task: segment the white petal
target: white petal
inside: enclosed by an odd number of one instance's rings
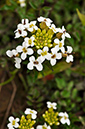
[[[68,117],[68,115],[65,111],[64,115],[67,117]]]
[[[13,49],[12,51],[14,56],[15,54],[15,57],[18,53],[17,50]]]
[[[20,127],[18,126],[20,125],[16,122],[14,126],[16,128]]]
[[[13,56],[13,52],[9,50],[8,51],[7,49],[6,54],[8,57],[12,57]]]
[[[51,58],[51,54],[50,53],[46,53],[48,54],[44,57],[48,60],[52,59]]]
[[[26,31],[22,31],[22,37],[27,36],[27,32]]]
[[[40,56],[42,52],[42,50],[40,49],[38,49],[37,52]]]
[[[63,32],[62,37],[62,39],[65,40],[65,34]]]
[[[72,51],[73,50],[71,46],[67,46],[67,53],[71,53]]]
[[[25,112],[26,116],[28,114],[30,114],[30,110],[32,110],[30,108],[26,108]]]
[[[66,122],[64,118],[61,118],[60,120],[62,124],[65,124]]]
[[[59,48],[61,49],[62,53],[65,53],[65,48],[63,47]]]
[[[69,63],[70,61],[73,62],[73,57],[74,56],[70,55],[68,57],[67,55],[66,62]]]
[[[15,63],[15,67],[19,69],[21,68],[21,65],[19,63]]]
[[[14,117],[10,116],[8,120],[11,122],[14,120]]]
[[[56,63],[56,59],[51,59],[50,62],[53,67]]]
[[[21,59],[24,60],[26,59],[27,55],[26,53],[22,53],[21,55]]]
[[[66,32],[65,31],[65,35],[67,38],[71,38],[71,36]]]
[[[32,119],[36,119],[37,115],[36,117],[36,114],[32,114]]]
[[[12,124],[13,123],[8,123],[10,124],[7,124],[8,129],[9,128],[13,127]]]
[[[18,57],[16,57],[14,58],[16,63],[21,63],[21,59]]]
[[[22,52],[23,47],[21,46],[17,46],[16,49],[18,52]]]
[[[32,62],[31,62],[27,64],[27,68],[30,70],[33,70],[33,66],[34,66]]]
[[[38,129],[42,129],[42,125],[39,125],[35,128]]]
[[[27,19],[22,19],[22,24],[24,24],[24,25],[28,23],[30,21]]]
[[[67,119],[67,124],[70,125],[70,121],[71,120]]]
[[[29,59],[30,62],[34,62],[35,61],[35,57],[33,56],[32,55]]]
[[[62,25],[62,30],[65,31],[64,25],[63,27]]]
[[[43,50],[48,52],[49,48],[48,50],[48,47],[44,47]]]
[[[31,41],[34,41],[35,37],[33,36],[32,36],[29,38],[33,40]]]
[[[33,28],[28,28],[28,31],[32,32],[33,30]]]
[[[55,43],[59,44],[60,41],[58,41],[60,40],[56,38],[54,41]]]
[[[63,111],[62,113],[61,111],[58,115],[58,116],[62,116],[63,118],[64,114]]]
[[[62,58],[62,54],[61,53],[57,53],[56,55],[56,59],[61,59]]]
[[[44,62],[45,58],[44,56],[39,56],[37,59],[37,61],[41,63]]]
[[[40,64],[36,65],[36,67],[38,71],[42,71],[43,69],[43,68],[42,64],[38,63]]]
[[[14,119],[17,121],[15,122],[19,122],[19,118]]]
[[[30,55],[32,55],[34,51],[30,48],[27,49],[27,54]]]

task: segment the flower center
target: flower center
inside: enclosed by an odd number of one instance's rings
[[[12,123],[12,125],[15,125],[15,120],[13,120]]]
[[[64,117],[65,121],[67,118],[65,115]]]
[[[25,54],[27,51],[27,49],[25,47],[22,49]]]
[[[33,113],[32,109],[30,112],[31,113]]]
[[[59,47],[61,48],[62,47],[62,43],[60,41],[59,43]]]
[[[40,54],[43,56],[47,55],[47,51],[44,51]]]
[[[45,47],[45,46],[52,47],[51,41],[52,39],[52,34],[49,34],[48,31],[47,33],[45,29],[42,30],[42,32],[39,28],[36,33],[34,43],[37,49],[39,49]]]
[[[30,45],[32,44],[32,40],[30,38],[28,41],[29,46]]]
[[[54,55],[51,56],[51,58],[55,59],[56,57],[55,53]]]
[[[47,126],[46,128],[43,124],[42,129],[47,129]]]
[[[21,30],[18,30],[19,34],[23,33],[21,31]]]
[[[30,24],[29,27],[31,28],[35,25],[32,24]]]
[[[34,64],[37,65],[40,63],[38,61],[34,61]]]

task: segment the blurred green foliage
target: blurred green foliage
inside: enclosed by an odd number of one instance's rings
[[[79,9],[84,15],[85,13],[85,1],[83,0],[71,0],[67,1],[63,0],[26,0],[26,7],[22,8],[20,6],[17,2],[17,0],[2,0],[4,1],[0,1],[0,64],[5,70],[7,66],[10,66],[9,69],[11,72],[12,77],[7,81],[7,83],[11,81],[10,79],[13,79],[15,76],[15,80],[16,84],[18,84],[18,82],[16,82],[16,77],[20,77],[19,78],[24,88],[23,92],[25,92],[26,96],[27,105],[31,108],[38,110],[39,116],[40,118],[37,120],[39,124],[42,124],[43,119],[40,117],[42,113],[44,113],[46,105],[45,103],[49,100],[50,101],[54,101],[58,103],[58,107],[59,111],[67,111],[69,114],[70,112],[71,126],[68,126],[64,125],[59,128],[72,129],[84,129],[85,127],[85,121],[84,123],[85,115],[84,117],[85,109],[85,56],[85,26],[83,26],[78,17],[79,13],[79,11],[77,16],[76,8],[77,9]],[[26,70],[26,68],[25,63],[21,70],[14,72],[15,70],[14,71],[13,61],[6,57],[6,53],[5,55],[6,50],[15,48],[16,46],[22,42],[22,38],[18,39],[14,39],[14,31],[16,30],[16,26],[20,23],[22,18],[28,18],[29,20],[33,20],[37,19],[38,16],[48,17],[52,19],[57,27],[61,27],[64,24],[67,30],[70,34],[72,38],[66,40],[66,44],[72,46],[74,50],[75,54],[74,55],[74,60],[73,64],[67,64],[63,61],[59,62],[54,68],[54,72],[53,69],[46,66],[47,68],[46,70],[41,73],[39,73],[35,70],[31,72]],[[53,78],[51,75],[47,76],[45,76],[49,74],[54,74]],[[53,129],[57,128],[53,127]],[[56,66],[56,71],[55,69]]]

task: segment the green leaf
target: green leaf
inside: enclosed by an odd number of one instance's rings
[[[62,78],[56,78],[55,81],[56,79],[57,86],[59,89],[63,89],[66,85],[66,83],[64,79]]]
[[[67,63],[63,61],[56,64],[56,65],[52,67],[52,69],[48,67],[44,68],[45,69],[41,72],[38,73],[38,79],[43,78],[41,77],[46,76],[50,74],[55,74],[63,71],[71,67],[71,63]],[[42,74],[43,71],[43,75]]]
[[[78,15],[83,25],[85,26],[85,15],[80,13],[78,9],[76,9]]]
[[[65,98],[69,98],[70,96],[70,92],[67,90],[63,90],[61,93],[62,97]]]
[[[42,9],[46,11],[49,11],[53,8],[46,6],[44,6]]]
[[[36,5],[33,3],[35,2],[29,1],[30,6],[34,9],[37,9]]]

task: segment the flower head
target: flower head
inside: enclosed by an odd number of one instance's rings
[[[41,63],[42,63],[42,61],[40,57],[38,57],[35,61],[35,57],[33,56],[32,55],[29,59],[30,62],[27,64],[27,68],[31,70],[35,69],[34,68],[35,66],[38,71],[42,71],[43,67]]]
[[[67,113],[65,112],[66,113],[61,112],[58,114],[60,117],[60,122],[63,124],[68,123],[66,124],[70,125],[70,121],[68,117],[69,117]]]
[[[21,53],[22,51],[21,58],[23,60],[25,60],[27,57],[27,55],[32,55],[33,53],[33,49],[27,47],[27,46],[25,42],[23,42],[22,46],[20,45],[16,47],[18,48],[16,48],[19,53]]]
[[[36,119],[37,115],[37,112],[34,110],[29,109],[31,108],[27,108],[25,111],[25,113],[26,115],[31,114],[32,119]]]
[[[14,117],[10,116],[8,120],[9,120],[10,123],[6,126],[10,129],[18,128],[19,126],[18,121],[19,123],[19,118],[14,119]]]
[[[52,22],[52,20],[48,18],[45,18],[41,16],[37,19],[39,22],[45,22],[48,27],[49,27]]]
[[[26,5],[25,0],[18,0],[18,4],[19,3],[21,7],[25,7]]]
[[[7,56],[11,58],[11,57],[15,56],[14,57],[20,56],[19,55],[17,51],[18,50],[13,49],[11,52],[11,50],[7,50],[6,52]]]
[[[27,47],[31,46],[32,48],[34,45],[34,38],[35,40],[34,36],[29,37],[31,38],[26,37],[24,40],[26,43]]]
[[[72,37],[67,33],[65,28],[64,27],[63,25],[61,30],[60,28],[59,31],[61,34],[62,32],[62,38],[64,41],[65,37],[70,38]]]
[[[37,30],[38,28],[36,25],[36,21],[33,21],[29,23],[28,28],[27,26],[28,31],[32,32],[33,30]]]
[[[50,108],[57,109],[56,105],[58,104],[54,102],[52,103],[48,101],[47,103],[47,107]]]

